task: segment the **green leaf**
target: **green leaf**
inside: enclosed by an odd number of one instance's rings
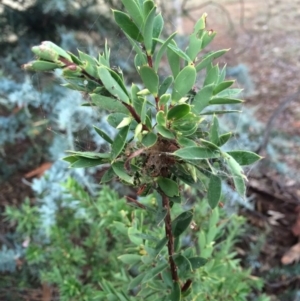
[[[114,140],[112,146],[112,159],[113,159],[117,158],[120,153],[121,153],[124,147],[126,142],[127,136],[129,130],[129,126],[125,126],[127,127],[124,127],[119,131]]]
[[[218,66],[215,66],[211,68],[208,72],[205,78],[205,80],[203,86],[205,86],[213,84],[215,86],[217,84],[219,75],[219,70]]]
[[[158,177],[157,182],[160,188],[163,192],[166,195],[170,197],[178,196],[179,195],[179,191],[178,184],[174,181],[170,179],[162,177]]]
[[[111,154],[110,153],[106,153],[88,152],[84,152],[68,150],[66,152],[76,156],[81,157],[92,159],[106,159],[110,158]]]
[[[223,134],[219,136],[219,143],[218,145],[219,147],[227,143],[227,141],[231,138],[232,134],[232,132],[228,132],[228,133]]]
[[[218,120],[216,116],[213,117],[213,122],[211,127],[210,130],[210,138],[211,142],[218,146],[220,141],[219,140],[219,124]]]
[[[125,117],[127,117],[129,116],[123,113],[113,113],[109,115],[108,114],[107,121],[112,127],[116,128]]]
[[[143,28],[144,43],[146,51],[148,55],[151,55],[153,34],[154,20],[155,20],[156,6],[154,6],[148,15],[145,21],[144,30]]]
[[[93,104],[100,108],[104,110],[110,111],[123,113],[129,115],[130,114],[128,110],[119,100],[109,97],[97,94],[90,94],[92,101]]]
[[[143,16],[139,6],[136,2],[135,0],[122,0],[122,2],[124,6],[128,12],[130,16],[138,27],[141,27],[143,23]]]
[[[162,16],[160,12],[157,16],[155,16],[153,28],[153,32],[152,47],[151,53],[153,54],[155,51],[156,46],[157,42],[157,40],[155,39],[159,38],[160,35],[163,29],[164,25],[164,21]],[[157,71],[156,68],[155,70]]]
[[[193,106],[192,111],[196,114],[200,114],[200,113],[205,107],[209,105],[209,102],[212,96],[213,92],[213,85],[209,85],[204,87],[196,94],[192,103]]]
[[[180,56],[174,51],[170,48],[168,47],[167,52],[167,56],[168,62],[172,72],[174,78],[176,78],[180,71]],[[169,46],[171,42],[172,43],[176,45],[176,43],[173,39],[168,45]]]
[[[153,268],[147,270],[145,277],[143,278],[142,283],[145,283],[149,281],[157,275],[163,271],[168,267],[168,263],[164,262],[166,263],[162,263]]]
[[[239,95],[243,90],[244,89],[237,89],[231,88],[233,89],[226,89],[217,94],[218,97],[227,98],[235,97]]]
[[[124,166],[125,163],[123,162],[117,161],[112,164],[112,167],[115,174],[122,180],[132,185],[133,185],[133,177],[129,176]]]
[[[208,46],[207,45],[211,43],[211,42],[214,38],[216,36],[216,32],[214,32],[211,30],[207,31],[206,31],[203,36],[202,41],[202,49],[203,49]]]
[[[178,120],[182,118],[187,115],[190,111],[190,105],[186,104],[180,104],[175,106],[170,109],[167,115],[167,119],[169,120],[173,119],[174,120]]]
[[[159,81],[157,73],[151,67],[147,66],[142,66],[140,69],[140,75],[147,89],[156,97],[158,94],[158,89]]]
[[[180,136],[182,137],[179,137],[177,141],[178,141],[179,144],[184,147],[197,146],[196,142],[194,140],[184,137]]]
[[[174,133],[165,127],[161,125],[157,125],[156,128],[159,133],[159,134],[168,139],[174,139],[175,137]]]
[[[128,286],[128,290],[131,290],[139,286],[139,285],[142,281],[146,274],[146,272],[142,272],[144,273],[141,273],[134,278],[129,284]]]
[[[155,59],[154,68],[156,72],[158,70],[161,59],[164,53],[167,49],[168,45],[173,39],[176,36],[177,32],[176,32],[172,34],[167,38],[167,40],[163,42],[162,40],[156,39],[154,40],[163,43],[156,55]],[[161,93],[164,94],[165,92]]]
[[[212,98],[209,102],[210,105],[220,105],[231,104],[235,104],[244,102],[243,100],[230,98],[219,98],[215,97],[217,98]]]
[[[181,291],[180,286],[178,282],[174,282],[173,285],[173,286],[170,296],[170,300],[175,301],[180,301],[181,299]]]
[[[185,160],[197,160],[215,158],[219,158],[220,156],[220,152],[218,151],[212,150],[208,148],[200,147],[195,147],[191,146],[193,147],[188,147],[180,149],[174,152],[173,155],[177,156]]]
[[[219,147],[215,144],[211,142],[204,139],[200,138],[201,143],[203,146],[208,148],[212,150],[218,151],[219,149]]]
[[[129,103],[129,99],[127,94],[119,84],[112,76],[108,68],[104,67],[98,67],[98,74],[105,87],[113,96],[117,97],[121,100],[126,103]]]
[[[193,212],[194,211],[190,210],[182,213],[178,216],[172,221],[172,230],[174,237],[178,237],[187,229],[191,222],[193,218]]]
[[[64,157],[61,159],[72,164],[73,163],[74,163],[79,160],[78,156],[72,155]]]
[[[139,0],[141,4],[142,6],[143,4],[143,10],[144,18],[146,19],[149,14],[155,5],[153,1],[154,0]]]
[[[155,133],[151,132],[147,133],[142,139],[142,144],[145,146],[149,148],[150,147],[154,145],[157,141],[157,135]]]
[[[93,126],[98,135],[104,139],[104,140],[110,144],[114,143],[113,142],[113,140],[103,131],[102,130],[95,126]]]
[[[190,262],[192,266],[192,269],[195,270],[205,265],[208,261],[207,259],[200,257],[190,257],[192,258],[188,258],[188,259]]]
[[[137,246],[139,246],[143,244],[143,238],[139,237],[138,233],[136,228],[132,227],[129,227],[128,230],[128,236],[131,242]]]
[[[166,116],[164,111],[159,111],[156,115],[156,120],[158,125],[160,125],[164,127],[166,126]]]
[[[224,157],[227,163],[228,168],[232,176],[235,187],[238,193],[243,197],[245,196],[246,190],[245,182],[246,176],[244,175],[242,167],[239,164],[233,157],[226,153]]]
[[[218,176],[214,175],[211,175],[208,188],[207,196],[209,205],[213,209],[217,206],[221,197],[221,180]]]
[[[159,106],[163,106],[166,105],[169,101],[171,97],[171,95],[169,94],[164,94],[160,97],[159,102]]]
[[[172,100],[174,101],[178,101],[183,97],[191,90],[195,83],[196,79],[196,70],[194,66],[188,65],[180,71],[176,78],[175,78],[173,91],[172,96]]]
[[[246,165],[250,165],[263,158],[255,153],[248,151],[236,150],[238,151],[228,151],[227,154],[228,154],[236,160],[238,164],[239,164],[242,166]]]
[[[215,59],[221,56],[226,53],[229,49],[223,49],[225,50],[220,50],[209,54],[204,57],[201,62],[197,65],[196,66],[196,71],[198,72],[204,68],[205,68]]]
[[[159,241],[155,247],[156,255],[157,256],[166,245],[168,241],[167,237],[165,237]]]
[[[213,91],[213,95],[215,95],[219,93],[233,85],[235,81],[233,80],[229,81],[224,81],[219,84],[215,87]]]
[[[122,261],[123,263],[132,265],[137,263],[142,260],[140,255],[132,254],[123,254],[125,255],[118,256],[118,259]]]
[[[113,167],[109,167],[106,171],[101,178],[100,184],[101,182],[102,184],[105,183],[109,182],[117,175],[113,172],[115,171],[111,168]]]
[[[211,111],[207,111],[200,113],[200,116],[211,115],[229,114],[230,113],[241,113],[241,111],[237,110],[215,110]]]
[[[165,78],[163,82],[160,86],[159,89],[159,96],[161,96],[165,94],[172,83],[173,82],[173,78],[172,76],[168,76],[170,77]],[[165,95],[170,95],[168,94],[167,94]]]
[[[92,159],[83,157],[79,157],[77,161],[76,161],[69,166],[72,168],[85,168],[92,167],[100,165],[104,163],[103,159]]]
[[[114,10],[113,11],[114,17],[116,22],[123,31],[129,36],[133,39],[139,42],[143,42],[143,37],[139,29],[136,25],[131,19],[128,15],[120,11]]]

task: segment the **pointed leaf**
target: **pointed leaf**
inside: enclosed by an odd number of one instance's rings
[[[232,132],[227,132],[229,133],[222,134],[219,138],[219,143],[218,145],[219,147],[225,144],[226,144],[226,143],[232,136]]]
[[[209,205],[213,209],[218,205],[221,195],[221,180],[218,176],[214,175],[211,175],[209,183],[207,196]]]
[[[262,159],[262,157],[253,152],[247,151],[237,150],[239,151],[232,151],[226,152],[231,156],[242,166],[246,165],[250,165],[261,159]]]
[[[129,99],[127,94],[115,79],[114,79],[109,71],[109,69],[103,66],[104,67],[98,67],[98,74],[105,87],[112,95],[117,97],[121,100],[126,103],[129,103]]]
[[[170,296],[170,300],[175,301],[180,301],[181,299],[181,291],[180,286],[178,282],[174,282],[173,285],[173,286]]]
[[[187,66],[181,70],[175,79],[173,91],[172,96],[172,100],[174,101],[178,101],[183,97],[191,90],[195,83],[196,79],[196,70],[194,66],[187,65],[189,66]]]
[[[215,66],[211,68],[207,74],[205,78],[205,80],[203,86],[205,86],[213,84],[215,86],[217,84],[219,75],[219,70],[218,66]]]
[[[142,12],[139,6],[136,2],[135,0],[122,0],[122,2],[124,6],[135,23],[139,28],[142,26],[143,22],[143,17]]]
[[[155,16],[153,28],[153,32],[152,47],[151,53],[153,54],[155,51],[156,46],[157,42],[157,40],[155,39],[159,38],[160,35],[163,29],[164,25],[164,21],[162,16],[160,12],[157,16]],[[155,69],[156,71],[158,70],[156,69]]]
[[[235,104],[244,102],[243,100],[230,98],[219,98],[215,97],[217,98],[212,98],[209,102],[210,105],[218,105],[231,104]]]
[[[197,160],[214,158],[218,158],[220,157],[220,153],[221,152],[202,147],[188,147],[177,150],[172,154],[186,160]]]
[[[210,130],[210,138],[211,142],[218,146],[219,144],[219,124],[218,120],[216,116],[213,117],[213,122],[211,127]]]
[[[163,43],[156,55],[155,60],[154,68],[156,71],[158,70],[161,59],[164,53],[167,49],[168,45],[173,39],[176,36],[177,32],[175,32],[167,38],[168,39],[164,41],[157,39],[154,40]],[[163,94],[166,92],[162,93]]]
[[[109,182],[113,179],[116,175],[113,169],[111,168],[113,167],[109,167],[106,171],[101,178],[100,184],[101,182],[101,184]]]
[[[159,89],[159,96],[161,96],[165,94],[171,85],[173,81],[173,77],[172,76],[168,76],[170,77],[165,78],[163,82],[160,86]],[[170,95],[168,94],[167,94],[165,95]]]
[[[156,115],[156,120],[158,125],[160,125],[164,127],[166,126],[166,119],[165,112],[163,111],[159,111]]]
[[[219,93],[233,85],[235,81],[233,80],[229,81],[224,81],[220,83],[215,87],[213,91],[213,95],[215,95]]]
[[[126,142],[127,136],[129,130],[129,126],[125,126],[127,127],[124,127],[119,131],[114,140],[112,146],[112,159],[113,159],[117,158],[120,153],[121,153],[124,147]]]
[[[114,17],[116,22],[125,33],[133,39],[139,42],[143,42],[143,37],[139,29],[136,25],[131,19],[128,15],[120,11],[114,10],[113,11]]]
[[[157,275],[163,271],[168,267],[168,263],[164,262],[165,263],[162,263],[153,268],[147,270],[145,277],[143,278],[142,283],[145,283],[149,281]]]
[[[144,273],[141,273],[134,278],[133,279],[129,284],[128,286],[128,290],[134,289],[135,288],[139,286],[146,274],[146,272],[142,272]]]
[[[177,196],[179,195],[179,191],[178,184],[174,181],[170,179],[162,177],[159,177],[157,180],[157,182],[160,188],[167,196],[172,197]]]
[[[128,174],[126,170],[124,164],[126,163],[122,162],[118,161],[119,162],[114,162],[112,165],[114,172],[120,179],[132,185],[133,185],[133,177],[129,175]]]
[[[113,142],[113,140],[103,131],[97,127],[95,126],[93,126],[98,135],[102,138],[107,142],[110,144],[114,143]]]
[[[242,168],[234,158],[228,154],[226,154],[225,157],[224,157],[227,163],[228,168],[232,176],[235,187],[238,193],[243,197],[244,197],[246,192],[246,188],[245,183],[246,177],[243,172],[243,170]]]
[[[157,73],[151,67],[147,66],[142,66],[140,69],[140,75],[147,89],[155,96],[159,95],[158,94],[158,89],[159,81]]]
[[[190,262],[192,266],[192,269],[195,270],[206,264],[208,260],[204,258],[200,257],[190,257],[192,258],[188,258],[188,259]]]
[[[103,161],[103,159],[93,159],[81,157],[79,157],[77,161],[76,161],[69,166],[72,168],[85,168],[97,166],[102,164],[106,162]]]
[[[193,212],[194,211],[190,210],[182,213],[178,216],[172,221],[172,230],[174,237],[178,237],[187,229],[191,222],[193,218]]]
[[[198,72],[204,68],[205,68],[215,59],[221,56],[226,53],[229,49],[223,49],[225,50],[220,50],[209,54],[203,58],[201,62],[197,65],[196,66],[196,71]]]
[[[132,254],[123,254],[125,255],[118,256],[118,259],[122,261],[123,263],[132,265],[137,263],[142,260],[140,255]]]
[[[90,94],[92,101],[93,104],[100,108],[104,110],[116,112],[124,113],[129,115],[130,114],[128,110],[119,100],[109,97],[103,95],[95,94]]]
[[[154,6],[148,15],[145,21],[144,30],[143,29],[144,42],[145,48],[148,55],[151,55],[152,46],[153,30],[154,23],[156,10],[156,6]]]
[[[174,51],[172,49],[168,47],[167,52],[167,56],[168,62],[172,72],[173,77],[176,78],[180,71],[180,56]],[[176,45],[176,43],[173,39],[168,45],[168,46],[172,43]]]
[[[210,104],[209,103],[209,102],[212,96],[213,90],[213,85],[209,85],[204,87],[196,94],[192,103],[193,105],[192,111],[196,114],[200,114],[203,109]]]

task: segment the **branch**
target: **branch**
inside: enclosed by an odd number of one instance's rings
[[[163,206],[166,211],[167,212],[164,220],[165,222],[165,231],[168,242],[167,244],[168,248],[169,262],[171,271],[172,279],[175,282],[179,282],[179,279],[177,271],[177,267],[175,263],[173,258],[174,252],[174,239],[172,231],[171,222],[170,208],[169,199],[165,194],[161,192]]]

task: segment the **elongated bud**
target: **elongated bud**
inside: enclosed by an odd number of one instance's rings
[[[40,46],[35,46],[31,49],[36,55],[39,59],[41,59],[49,61],[57,62],[59,57],[59,54],[53,50],[49,48],[44,45],[38,45]]]
[[[47,49],[47,51],[51,51],[55,52],[58,56],[62,57],[68,60],[68,61],[72,61],[72,59],[70,55],[64,50],[55,44],[49,41],[44,41],[41,46],[45,47],[42,49]]]
[[[26,64],[22,65],[22,67],[24,70],[33,71],[51,71],[62,67],[59,63],[55,63],[44,61],[33,61]]]

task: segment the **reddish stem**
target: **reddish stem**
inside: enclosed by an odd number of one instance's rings
[[[167,213],[164,220],[165,222],[165,231],[168,242],[167,244],[168,248],[169,262],[171,271],[172,279],[175,282],[179,282],[179,279],[177,271],[177,267],[175,263],[173,258],[174,252],[174,239],[172,231],[171,222],[170,206],[169,202],[169,198],[163,193],[161,193],[163,206]]]

